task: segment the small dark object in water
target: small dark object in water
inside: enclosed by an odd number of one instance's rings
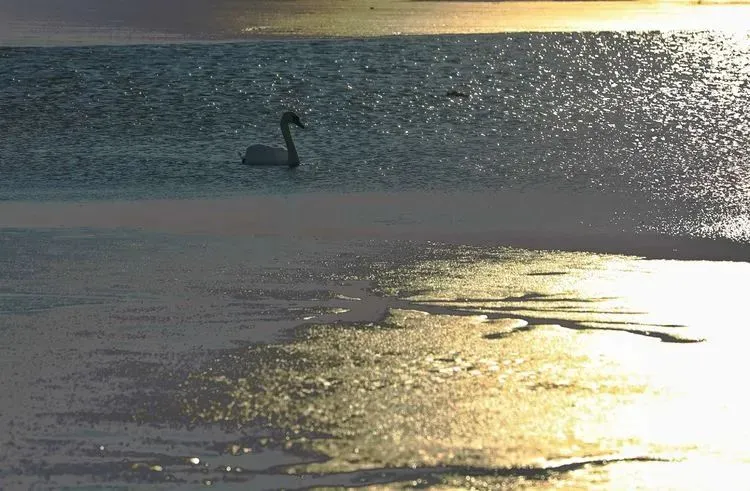
[[[454,90],[449,90],[446,94],[447,96],[452,97],[461,97],[465,98],[469,96],[468,95],[462,92],[461,92]]]

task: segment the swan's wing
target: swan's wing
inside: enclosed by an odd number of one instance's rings
[[[243,162],[248,165],[287,165],[288,154],[286,149],[277,147],[273,147],[260,144],[252,145],[247,148]]]

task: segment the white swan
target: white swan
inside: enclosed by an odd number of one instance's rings
[[[273,147],[265,145],[259,144],[252,145],[248,147],[242,160],[242,164],[259,166],[266,165],[286,165],[290,167],[297,167],[300,163],[299,158],[289,128],[290,122],[304,129],[304,127],[299,118],[294,112],[285,112],[282,116],[280,121],[281,131],[287,148]]]

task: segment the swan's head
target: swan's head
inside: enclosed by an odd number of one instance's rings
[[[305,128],[299,117],[293,112],[289,111],[284,113],[281,120],[282,124],[287,123],[293,123],[301,128]]]

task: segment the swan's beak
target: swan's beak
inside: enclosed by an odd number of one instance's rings
[[[304,124],[303,124],[299,121],[294,121],[295,124],[301,128],[305,128]]]

